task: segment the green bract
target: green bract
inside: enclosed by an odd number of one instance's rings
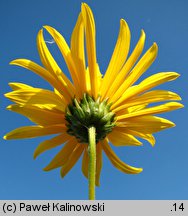
[[[114,113],[110,111],[111,104],[107,104],[107,100],[100,102],[100,97],[95,101],[92,97],[87,94],[84,94],[83,99],[81,99],[79,103],[77,99],[73,99],[72,103],[67,107],[66,113],[65,117],[67,121],[67,126],[68,130],[67,131],[70,135],[75,136],[78,140],[79,142],[84,143],[88,143],[88,128],[92,126],[96,127],[96,142],[105,138],[107,134],[111,132],[113,127],[115,126],[114,119],[115,115]]]

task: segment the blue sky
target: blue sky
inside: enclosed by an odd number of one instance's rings
[[[188,171],[187,167],[188,161],[188,140],[187,136],[188,130],[187,126],[188,118],[187,100],[188,66],[187,56],[188,45],[187,41],[188,35],[188,17],[187,12],[188,4],[187,0],[160,0],[156,1],[146,0],[134,0],[130,1],[122,0],[109,1],[105,0],[86,1],[91,7],[95,17],[97,33],[97,57],[102,72],[104,73],[114,47],[119,28],[119,19],[124,18],[128,23],[132,33],[131,51],[139,37],[141,28],[146,31],[146,41],[145,50],[151,46],[154,41],[158,43],[159,49],[158,58],[142,78],[157,72],[166,71],[175,71],[180,73],[181,77],[176,81],[164,84],[161,88],[171,90],[181,95],[186,108],[162,115],[176,123],[176,127],[156,134],[156,145],[153,149],[148,143],[144,142],[144,147],[124,147],[115,149],[122,160],[132,165],[145,168],[140,175],[126,175],[113,167],[104,154],[103,167],[101,178],[101,185],[96,191],[98,199],[188,199]],[[45,25],[51,25],[62,33],[68,43],[79,12],[82,1],[78,0],[40,0],[26,1],[22,0],[8,1],[0,1],[0,27],[1,31],[0,38],[0,51],[1,91],[0,96],[1,108],[0,112],[1,118],[1,124],[0,137],[14,128],[31,124],[25,117],[4,109],[10,102],[2,95],[9,91],[8,82],[21,82],[38,87],[49,88],[48,84],[31,72],[21,68],[9,65],[10,61],[17,58],[27,58],[40,63],[36,45],[37,32]],[[48,172],[41,171],[59,149],[48,152],[34,161],[32,155],[38,143],[46,138],[40,138],[25,140],[18,140],[6,141],[1,138],[0,145],[0,168],[1,172],[0,183],[0,199],[87,199],[87,181],[81,172],[81,160],[63,180],[60,176],[59,170]],[[62,59],[56,47],[53,43],[50,48],[60,65],[64,67]],[[46,34],[44,38],[51,40],[50,36]]]

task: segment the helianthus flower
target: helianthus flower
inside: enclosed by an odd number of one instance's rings
[[[31,126],[20,127],[10,132],[3,137],[6,139],[18,139],[31,138],[48,135],[55,135],[54,137],[39,144],[34,153],[34,159],[42,153],[58,146],[63,145],[60,151],[44,169],[46,171],[61,167],[61,176],[64,177],[71,169],[82,155],[82,171],[84,175],[90,179],[94,179],[94,184],[99,185],[100,174],[102,166],[102,151],[106,154],[111,163],[118,169],[123,172],[130,174],[136,174],[141,172],[142,168],[133,167],[120,160],[111,147],[110,143],[116,147],[125,146],[139,146],[143,144],[136,138],[147,140],[152,146],[155,144],[154,133],[167,128],[173,127],[174,123],[168,120],[154,115],[178,109],[184,106],[177,102],[166,102],[164,101],[182,100],[175,92],[163,90],[153,90],[151,89],[166,82],[174,80],[180,76],[175,72],[162,72],[152,75],[140,82],[138,81],[141,76],[150,66],[154,61],[157,55],[158,48],[155,42],[140,59],[144,47],[145,39],[145,34],[143,30],[137,43],[132,53],[128,56],[131,36],[129,28],[125,20],[121,19],[119,34],[117,40],[110,62],[104,75],[101,74],[96,55],[96,42],[95,21],[91,10],[87,4],[83,3],[81,9],[79,16],[72,34],[70,48],[61,34],[56,30],[48,25],[43,27],[50,34],[60,50],[70,73],[72,79],[69,80],[58,65],[51,54],[45,42],[42,28],[37,35],[37,44],[38,50],[43,67],[27,59],[16,59],[9,64],[20,66],[30,70],[42,77],[53,87],[54,91],[34,87],[20,83],[9,83],[13,91],[4,95],[15,103],[8,106],[8,110],[14,111],[27,117],[35,124]],[[165,103],[157,105],[149,105],[158,102],[165,102]],[[87,64],[86,66],[85,49],[87,53]]]

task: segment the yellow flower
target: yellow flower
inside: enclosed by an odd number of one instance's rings
[[[120,160],[112,149],[109,143],[110,142],[115,146],[139,146],[143,144],[136,138],[141,138],[147,140],[152,146],[156,143],[152,134],[161,130],[175,126],[173,122],[154,115],[178,109],[184,106],[177,102],[166,102],[160,105],[148,106],[153,103],[182,99],[175,93],[164,90],[150,90],[153,88],[169,81],[175,80],[179,75],[177,72],[161,72],[150,76],[139,83],[135,84],[141,76],[150,66],[156,58],[158,48],[155,42],[139,60],[139,58],[143,50],[145,41],[145,34],[143,30],[137,43],[133,51],[128,58],[130,43],[130,30],[125,20],[121,19],[119,33],[115,47],[112,56],[105,74],[101,74],[99,67],[97,63],[95,37],[95,21],[91,10],[88,5],[84,3],[72,34],[70,48],[61,34],[56,30],[49,26],[43,26],[51,36],[59,48],[62,54],[72,79],[73,80],[69,80],[58,65],[51,54],[45,42],[43,35],[43,29],[39,31],[37,39],[38,51],[44,68],[27,59],[17,59],[11,62],[12,65],[17,65],[30,70],[42,77],[53,87],[54,91],[33,87],[20,83],[9,83],[13,91],[4,95],[16,104],[9,105],[7,109],[24,115],[36,124],[15,129],[4,136],[5,139],[21,139],[56,134],[54,137],[39,144],[34,153],[34,158],[46,151],[63,144],[62,148],[49,164],[43,169],[46,171],[61,167],[61,176],[64,177],[70,170],[82,155],[82,172],[88,178],[88,146],[87,127],[93,125],[96,129],[96,138],[97,142],[96,147],[96,185],[99,185],[99,181],[102,164],[102,152],[104,152],[115,167],[121,171],[130,174],[136,174],[141,172],[143,168],[136,168],[126,164]],[[88,65],[86,66],[85,49],[86,44],[87,58]]]

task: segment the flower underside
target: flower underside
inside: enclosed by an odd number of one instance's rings
[[[84,94],[82,99],[81,99],[79,103],[78,101],[75,97],[72,102],[72,103],[67,106],[65,117],[68,123],[67,124],[67,129],[68,127],[67,133],[70,135],[75,136],[80,143],[88,143],[88,128],[92,126],[96,127],[96,143],[100,140],[104,139],[108,133],[110,133],[115,125],[114,120],[115,115],[114,113],[110,111],[111,104],[107,104],[107,100],[102,100],[104,101],[100,102],[100,96],[96,101],[88,94]]]
[[[149,74],[147,78],[140,80],[142,76],[154,62],[157,56],[158,50],[156,42],[142,55],[145,44],[145,32],[142,30],[139,38],[131,54],[130,51],[131,33],[128,25],[124,19],[120,19],[120,25],[119,32],[113,52],[106,71],[102,74],[100,70],[96,53],[96,33],[94,17],[92,11],[87,4],[83,3],[75,26],[71,36],[70,47],[67,43],[65,39],[57,30],[50,26],[43,26],[51,36],[58,47],[69,71],[72,81],[68,79],[62,68],[57,64],[46,43],[43,33],[43,29],[40,30],[37,37],[37,47],[43,67],[28,59],[16,59],[9,64],[20,66],[29,70],[40,76],[51,85],[54,91],[38,88],[21,83],[10,83],[12,91],[4,95],[15,103],[8,106],[7,109],[25,116],[35,124],[33,125],[20,127],[6,134],[3,139],[19,139],[32,138],[49,135],[54,135],[52,138],[42,141],[37,147],[34,153],[34,158],[47,151],[61,145],[63,146],[57,154],[43,170],[47,171],[61,167],[61,176],[64,177],[72,168],[76,164],[80,157],[82,157],[82,171],[84,176],[88,178],[89,151],[88,142],[88,128],[96,128],[96,185],[99,185],[101,172],[103,163],[103,153],[107,156],[111,163],[119,170],[128,174],[137,174],[141,172],[142,168],[133,167],[125,163],[118,157],[111,147],[111,145],[116,147],[129,146],[142,146],[140,139],[147,140],[153,147],[156,143],[153,134],[162,130],[176,126],[173,122],[155,115],[175,110],[183,107],[182,103],[174,102],[182,99],[179,95],[170,91],[155,88],[163,84],[177,79],[180,75],[175,72],[159,72],[155,74]]]

